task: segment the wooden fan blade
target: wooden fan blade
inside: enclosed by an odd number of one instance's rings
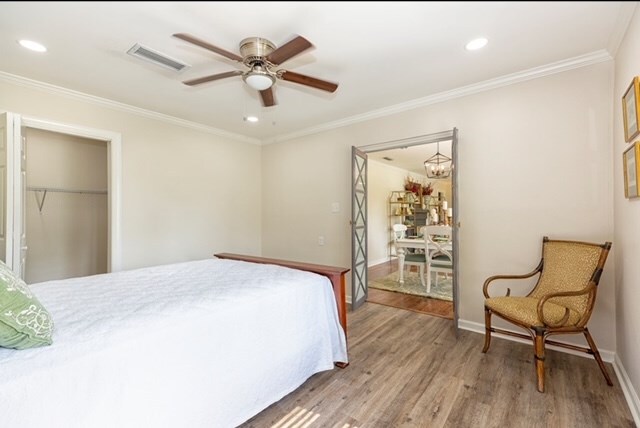
[[[266,59],[273,64],[278,65],[295,56],[312,47],[313,45],[307,40],[301,36],[297,36],[297,37],[276,49],[268,55],[267,55]]]
[[[273,106],[276,104],[274,97],[272,87],[269,88],[265,90],[259,91],[261,98],[262,104],[264,107],[268,107]]]
[[[325,91],[333,93],[338,88],[338,84],[326,81],[305,75],[289,71],[283,71],[280,77],[284,80],[312,87]]]
[[[185,33],[177,33],[172,35],[180,39],[201,47],[211,51],[235,61],[243,62],[243,58],[233,53],[218,47]]]
[[[182,82],[186,85],[192,86],[212,81],[243,74],[243,72],[239,70],[231,71],[212,75],[199,78],[186,81]]]

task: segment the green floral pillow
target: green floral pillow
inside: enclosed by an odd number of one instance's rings
[[[16,276],[10,268],[0,261],[0,347],[23,349],[52,344],[51,336],[53,328],[53,322],[48,312],[37,300],[23,280]]]

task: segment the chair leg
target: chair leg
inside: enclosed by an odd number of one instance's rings
[[[603,362],[596,345],[594,341],[587,328],[585,328],[583,332],[591,350],[595,359],[599,365],[600,369],[604,376],[608,385],[613,387],[613,383]]]
[[[427,283],[426,290],[427,288],[427,293],[430,293],[431,285],[431,269],[429,264],[427,264],[426,273],[427,279]]]
[[[491,310],[486,307],[485,308],[485,341],[484,346],[482,350],[483,354],[487,352],[489,348],[491,340]]]
[[[424,274],[424,265],[420,265],[419,267],[419,271],[421,282],[423,287],[426,287],[425,283]]]
[[[539,392],[544,392],[545,383],[544,362],[545,357],[544,334],[541,332],[536,331],[536,335],[534,340],[535,356],[535,362],[537,377],[537,388]]]

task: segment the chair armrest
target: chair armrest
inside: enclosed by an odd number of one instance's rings
[[[541,298],[537,306],[537,312],[538,318],[545,326],[552,327],[561,327],[565,325],[569,317],[570,312],[568,308],[565,307],[565,313],[563,317],[559,323],[555,324],[548,322],[544,317],[543,307],[546,302],[553,298],[560,297],[572,297],[579,296],[592,293],[596,290],[596,285],[591,281],[586,287],[581,290],[575,291],[565,292],[561,292],[549,294]]]
[[[538,266],[531,272],[526,274],[520,275],[495,275],[490,277],[486,279],[483,285],[483,293],[486,298],[490,298],[488,292],[488,288],[490,283],[495,280],[502,279],[524,279],[529,278],[542,271],[543,261],[541,260]],[[506,296],[510,296],[510,288],[507,288]]]

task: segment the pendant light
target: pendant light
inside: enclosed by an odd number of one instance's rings
[[[450,176],[452,168],[452,159],[444,155],[439,152],[439,141],[437,144],[437,150],[436,154],[431,157],[424,162],[425,171],[428,178],[433,178],[440,179],[447,178]]]

